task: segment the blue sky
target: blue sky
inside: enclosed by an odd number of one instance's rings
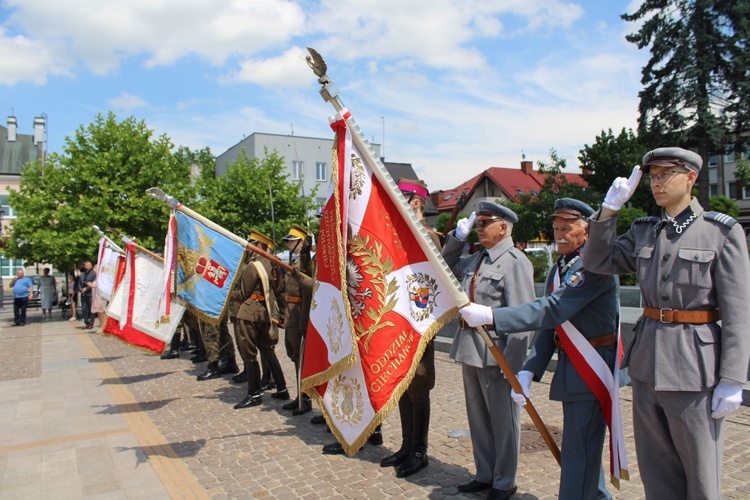
[[[334,109],[318,95],[319,85],[303,59],[308,45],[321,52],[342,99],[369,140],[383,144],[386,161],[411,163],[432,190],[451,188],[489,167],[518,167],[523,150],[528,161],[546,160],[552,147],[568,161],[569,170],[576,171],[578,152],[604,129],[636,128],[640,71],[649,56],[624,40],[638,26],[620,21],[620,14],[634,11],[641,1],[505,0],[167,0],[0,0],[0,121],[14,113],[21,133],[32,134],[33,117],[47,114],[49,151],[59,152],[77,128],[112,110],[120,120],[132,115],[177,144],[196,149],[209,147],[216,156],[253,132],[331,137],[328,120]]]

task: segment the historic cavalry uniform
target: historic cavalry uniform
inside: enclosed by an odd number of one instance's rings
[[[258,351],[269,362],[278,391],[271,396],[277,399],[289,399],[284,376],[274,350],[278,337],[276,326],[271,323],[274,319],[278,320],[275,307],[278,284],[272,281],[273,275],[270,260],[257,255],[243,270],[238,285],[231,293],[231,299],[241,303],[238,310],[235,326],[239,349],[247,371],[248,381],[247,397],[234,407],[238,409],[261,404],[261,382],[260,366],[258,362]],[[266,236],[253,230],[250,236],[251,241],[263,242],[272,249],[272,241]]]
[[[450,357],[462,365],[466,404],[476,469],[475,483],[507,492],[515,491],[520,439],[520,419],[518,406],[510,399],[511,388],[479,333],[461,321],[453,341]],[[511,237],[507,237],[489,249],[461,258],[466,241],[457,239],[453,230],[448,236],[442,254],[472,302],[492,307],[501,307],[519,305],[534,300],[533,267],[524,252],[515,248]],[[521,369],[531,338],[531,331],[508,334],[490,328],[488,332],[515,372]],[[517,222],[517,216],[510,210],[490,202],[479,202],[479,215],[490,214],[512,223]]]
[[[627,366],[633,385],[633,415],[635,440],[640,472],[648,498],[719,498],[723,446],[722,419],[711,418],[712,392],[721,379],[741,384],[746,382],[750,352],[749,324],[750,266],[743,228],[731,217],[715,212],[705,212],[694,198],[689,206],[672,220],[664,211],[661,217],[644,217],[635,221],[628,232],[618,238],[616,230],[617,217],[591,222],[589,241],[583,257],[585,268],[596,272],[618,274],[637,272],[644,307],[643,315],[636,324],[634,337],[625,354],[622,366]],[[669,155],[684,162],[686,168],[698,171],[702,163],[697,154],[677,148],[662,148],[646,155],[643,163]]]

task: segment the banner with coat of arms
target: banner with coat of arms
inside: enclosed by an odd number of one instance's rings
[[[181,211],[175,211],[177,242],[175,274],[177,296],[185,301],[189,309],[201,319],[210,323],[218,323],[228,303],[229,293],[243,261],[245,246],[215,230]]]
[[[337,115],[331,126],[337,134],[334,141],[332,187],[324,208],[316,256],[318,267],[312,302],[302,371],[303,389],[320,403],[331,429],[348,454],[354,454],[396,405],[411,381],[427,344],[442,327],[457,316],[456,302],[443,279],[424,249],[430,237],[409,210],[413,220],[407,220],[397,205],[406,203],[392,179],[385,172],[387,182],[381,182],[374,172],[378,166],[373,158],[354,144],[348,122],[348,110]]]

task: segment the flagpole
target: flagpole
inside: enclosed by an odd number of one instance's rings
[[[342,114],[352,133],[352,138],[359,150],[365,154],[364,158],[381,184],[393,193],[398,191],[394,181],[368,142],[364,135],[339,98],[337,89],[327,74],[327,65],[318,52],[308,46],[310,55],[306,57],[306,61],[318,78],[318,82],[322,85],[320,93],[324,100],[331,103],[336,111]],[[414,233],[421,235],[417,239],[427,258],[445,282],[450,284],[449,291],[457,307],[463,307],[471,303],[440,253],[432,242],[425,228],[417,220],[415,214],[403,196],[392,196],[395,205]],[[491,339],[483,327],[479,325],[477,329],[504,375],[515,392],[523,394],[523,390],[512,369],[498,347]],[[557,462],[561,464],[560,450],[528,397],[525,408]]]
[[[183,205],[173,197],[168,195],[158,188],[153,187],[147,189],[146,193],[150,195],[154,198],[165,203],[172,208],[181,212],[200,222],[215,231],[243,246],[249,250],[258,254],[266,258],[286,270],[293,273],[298,273],[304,277],[309,277],[300,272],[274,255],[254,245]]]
[[[103,233],[97,225],[92,225],[92,229],[103,238],[104,238],[107,244],[115,251],[119,253],[124,255],[125,251],[120,247],[112,240]]]

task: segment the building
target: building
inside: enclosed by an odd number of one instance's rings
[[[708,166],[709,190],[709,197],[719,195],[723,195],[733,200],[739,205],[740,211],[738,220],[744,229],[746,237],[750,238],[750,185],[744,185],[735,179],[735,173],[737,169],[738,162],[741,158],[750,159],[750,152],[737,154],[731,152],[723,155],[714,155],[709,157]]]
[[[7,127],[0,125],[0,206],[2,222],[2,234],[7,235],[7,226],[16,217],[16,213],[9,203],[9,189],[18,190],[20,185],[21,170],[27,163],[39,160],[44,161],[45,155],[46,133],[46,116],[34,118],[33,127],[33,134],[29,135],[18,133],[18,121],[15,116],[9,116],[7,120]],[[4,278],[15,276],[16,270],[24,267],[23,262],[19,260],[7,259],[0,254],[0,275]]]

